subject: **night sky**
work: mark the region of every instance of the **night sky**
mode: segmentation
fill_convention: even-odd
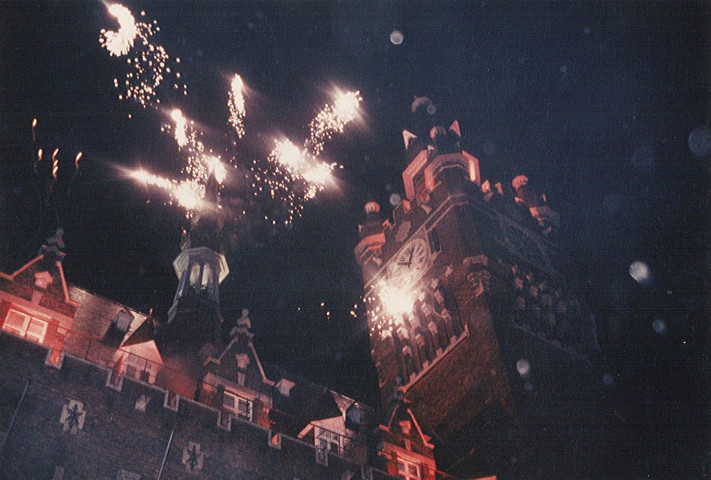
[[[166,204],[166,194],[129,178],[125,170],[141,167],[178,180],[185,162],[171,135],[161,131],[168,109],[179,108],[199,125],[205,143],[233,165],[221,195],[228,215],[224,231],[231,274],[221,286],[223,316],[233,322],[244,307],[250,309],[256,347],[265,363],[273,363],[376,406],[377,378],[370,362],[360,276],[352,253],[365,200],[376,199],[388,214],[393,194],[404,195],[400,174],[406,163],[400,131],[413,126],[409,107],[416,96],[428,96],[437,107],[432,123],[448,125],[456,118],[462,127],[463,148],[480,159],[483,177],[507,183],[522,172],[563,216],[560,240],[578,267],[578,281],[597,317],[611,422],[647,428],[623,464],[635,475],[649,471],[649,457],[675,457],[687,424],[709,424],[708,277],[708,215],[711,145],[690,146],[688,137],[708,132],[710,104],[709,5],[707,1],[639,2],[427,2],[370,0],[330,2],[125,1],[139,21],[157,20],[161,30],[151,39],[181,61],[179,66],[188,94],[160,91],[161,109],[121,100],[113,82],[128,73],[125,58],[112,57],[99,45],[100,30],[118,28],[102,2],[0,2],[0,222],[0,268],[7,273],[29,259],[58,225],[65,229],[65,272],[70,282],[141,311],[165,315],[178,285],[171,263],[179,251],[181,229],[188,227],[184,208]],[[362,119],[328,142],[322,157],[343,166],[335,171],[338,184],[306,203],[302,217],[287,227],[259,220],[278,212],[273,204],[255,202],[244,176],[253,160],[266,158],[277,134],[299,142],[308,136],[308,122],[329,100],[333,87],[361,92]],[[227,123],[229,77],[238,72],[248,87],[244,138],[238,140]],[[668,471],[711,472],[700,456],[711,448],[706,445],[670,464]],[[652,273],[638,282],[629,274],[634,261],[643,262]],[[60,149],[58,179],[52,183],[50,153]],[[393,29],[404,33],[402,44],[390,42]],[[33,169],[38,147],[46,159]],[[77,173],[72,165],[78,151],[83,153]],[[247,216],[229,213],[249,209]]]

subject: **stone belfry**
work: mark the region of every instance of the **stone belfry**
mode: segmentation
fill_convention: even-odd
[[[538,467],[537,445],[575,445],[582,450],[588,430],[570,430],[565,425],[591,425],[594,407],[566,402],[566,394],[577,395],[578,404],[589,390],[596,349],[594,320],[586,313],[566,277],[569,263],[553,241],[558,224],[558,214],[547,205],[545,197],[537,193],[523,174],[507,181],[513,186],[482,179],[478,159],[462,149],[459,123],[426,128],[422,120],[435,113],[428,99],[418,98],[413,104],[417,133],[403,132],[408,163],[401,175],[406,197],[392,212],[392,219],[381,220],[378,204],[369,201],[355,254],[362,270],[370,336],[371,354],[378,372],[382,403],[386,410],[393,390],[401,391],[425,433],[432,436],[438,468],[466,479],[496,474],[500,478],[517,478]],[[540,424],[554,425],[541,431]]]
[[[190,230],[184,234],[181,243],[181,251],[172,263],[179,281],[173,303],[168,312],[168,323],[162,327],[159,335],[163,344],[179,342],[201,348],[207,343],[217,347],[221,342],[221,330],[222,318],[219,306],[219,285],[230,273],[224,253],[224,247],[221,235],[222,224],[217,203],[217,183],[213,179],[208,183],[204,209],[192,218]]]

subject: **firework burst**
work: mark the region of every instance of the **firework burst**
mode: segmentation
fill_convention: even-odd
[[[173,79],[173,90],[182,90],[183,95],[187,93],[187,88],[185,84],[180,84],[181,73],[174,71],[173,63],[164,47],[151,42],[151,37],[160,30],[155,20],[151,23],[137,22],[130,10],[119,4],[112,4],[108,6],[109,13],[119,22],[119,29],[115,31],[102,29],[99,40],[101,46],[107,50],[111,56],[121,57],[126,56],[129,69],[123,81],[114,78],[114,86],[121,92],[118,99],[132,99],[138,102],[143,107],[160,103],[158,91],[168,78]],[[180,59],[176,58],[174,63],[179,65]]]
[[[266,193],[281,206],[285,217],[283,223],[287,225],[293,223],[294,219],[301,216],[306,202],[312,199],[333,181],[333,169],[342,168],[335,163],[324,162],[320,158],[325,142],[337,132],[342,133],[347,125],[358,117],[361,98],[359,92],[339,92],[333,105],[327,104],[309,124],[310,135],[302,148],[287,140],[278,140],[268,159],[266,168],[255,161],[252,167],[254,196],[257,197]],[[276,225],[281,219],[271,218],[271,224]]]
[[[374,286],[374,288],[370,295],[364,299],[368,307],[369,322],[371,325],[371,333],[376,334],[385,335],[402,324],[407,316],[411,315],[415,307],[419,292],[410,285],[397,285],[384,280]]]
[[[296,217],[301,215],[305,202],[313,198],[333,181],[333,171],[338,164],[325,162],[320,159],[326,141],[337,133],[342,133],[347,125],[357,118],[361,99],[359,92],[339,92],[331,105],[327,103],[309,124],[309,138],[299,147],[288,140],[278,141],[264,162],[254,161],[249,173],[245,172],[245,176],[251,183],[255,199],[269,198],[273,206],[263,218],[274,224],[283,220],[285,225],[291,224]],[[117,20],[119,27],[116,31],[102,30],[99,39],[101,45],[111,56],[125,57],[130,69],[123,81],[114,78],[114,86],[120,90],[119,99],[133,99],[144,107],[160,105],[159,91],[170,73],[177,82],[181,75],[169,65],[181,63],[179,58],[172,63],[165,48],[152,42],[152,36],[160,30],[155,20],[151,23],[137,22],[130,10],[119,4],[108,5],[108,12]],[[163,132],[172,132],[181,154],[185,157],[184,180],[168,179],[142,170],[133,172],[132,177],[146,184],[160,188],[169,193],[171,200],[187,209],[189,217],[205,198],[207,184],[213,177],[218,185],[222,185],[227,175],[227,169],[219,156],[203,144],[202,135],[180,110],[176,109],[169,114],[173,122],[162,127]],[[227,121],[240,140],[245,134],[245,84],[238,74],[230,79],[227,102],[229,113]],[[185,86],[174,83],[173,88],[188,94]],[[233,163],[238,155],[230,154]]]

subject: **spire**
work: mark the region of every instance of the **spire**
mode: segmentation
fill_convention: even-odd
[[[224,253],[224,245],[222,239],[222,220],[218,203],[218,183],[211,178],[206,187],[206,198],[207,208],[196,215],[192,220],[190,230],[184,234],[181,240],[181,251],[174,261],[173,266],[179,281],[173,303],[168,313],[167,336],[180,339],[189,343],[220,343],[222,318],[219,309],[219,286],[229,273],[229,269]]]
[[[380,215],[380,205],[374,201],[367,201],[364,207],[366,218],[362,225],[359,226],[359,234],[361,239],[373,235],[379,234],[383,232],[383,221]]]

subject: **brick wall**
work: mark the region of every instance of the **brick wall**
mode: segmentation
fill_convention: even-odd
[[[64,479],[116,479],[119,470],[140,474],[142,479],[179,479],[189,478],[220,479],[326,479],[341,480],[344,472],[351,471],[355,480],[361,477],[361,465],[329,453],[327,466],[316,462],[316,451],[312,445],[284,436],[278,448],[269,445],[270,433],[266,428],[232,417],[228,428],[218,426],[219,411],[180,397],[177,412],[164,406],[166,391],[125,377],[120,390],[106,386],[107,369],[69,355],[65,356],[60,369],[46,364],[48,348],[0,332],[0,392],[3,398],[0,408],[0,442],[7,435],[5,443],[0,443],[0,479],[52,479],[56,467],[64,467]],[[81,403],[82,421],[81,428],[67,429],[60,421],[74,400]],[[200,444],[194,455],[196,468],[191,472],[184,463],[186,447]],[[142,397],[149,400],[144,411],[136,410],[136,402]],[[380,479],[391,478],[376,469],[372,478]]]

